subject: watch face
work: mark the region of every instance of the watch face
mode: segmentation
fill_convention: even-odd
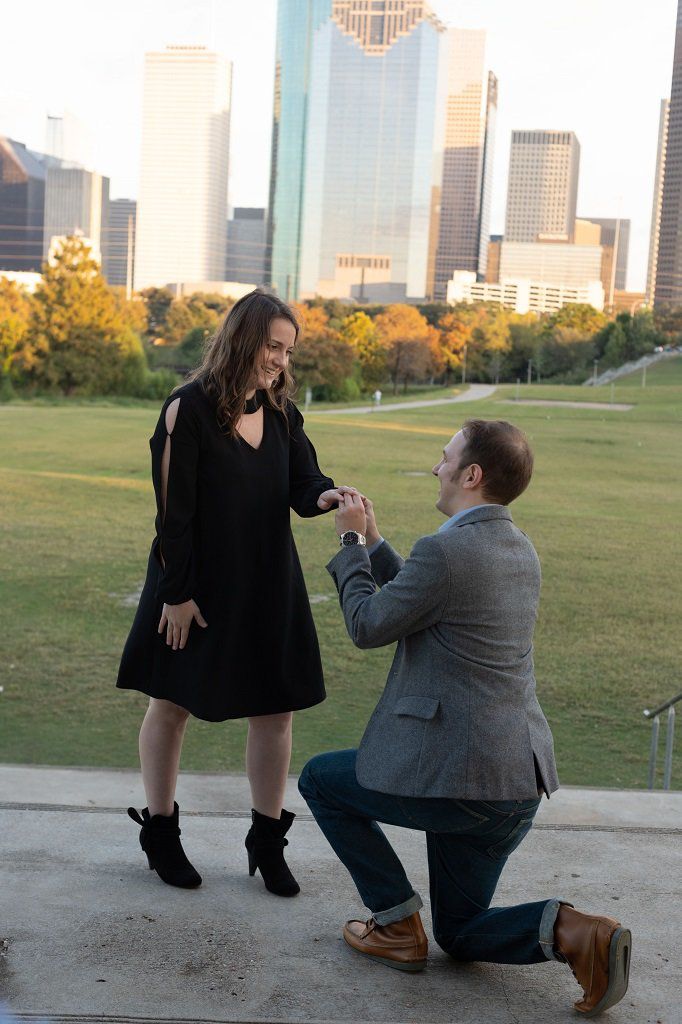
[[[350,546],[357,545],[359,541],[359,538],[357,533],[353,531],[348,531],[342,535],[341,541],[344,546]]]

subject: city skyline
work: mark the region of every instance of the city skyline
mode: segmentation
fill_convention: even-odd
[[[670,93],[676,0],[661,0],[643,21],[640,16],[640,4],[602,0],[596,10],[584,0],[551,9],[535,0],[525,0],[523,18],[496,0],[438,0],[430,6],[450,27],[484,29],[488,38],[487,64],[500,78],[500,96],[491,231],[500,231],[504,222],[510,131],[543,128],[574,130],[582,144],[581,180],[577,212],[598,211],[602,217],[630,217],[633,229],[628,287],[644,290],[656,158],[659,102]],[[31,16],[40,18],[45,30],[35,44],[21,11],[4,27],[0,47],[0,131],[39,150],[44,148],[45,115],[71,111],[92,130],[95,168],[112,179],[111,198],[137,198],[141,125],[141,77],[144,52],[171,43],[206,43],[235,63],[230,206],[267,206],[273,85],[276,0],[253,0],[250,5],[170,2],[161,5],[154,0],[135,6],[123,0],[105,34],[96,29],[100,12],[77,0],[54,8],[37,0]],[[79,62],[54,61],[61,33]],[[26,60],[26,38],[32,38],[30,67]],[[78,46],[79,28],[88,42]]]

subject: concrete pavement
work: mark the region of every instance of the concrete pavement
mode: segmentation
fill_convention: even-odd
[[[342,415],[376,413],[381,413],[454,404],[481,400],[490,397],[496,390],[495,386],[490,385],[470,384],[466,391],[453,397],[449,398],[388,403],[383,403],[378,407],[373,405],[349,408],[341,407],[323,410],[315,410],[311,407],[305,415]]]
[[[528,967],[455,964],[432,943],[427,971],[411,977],[363,960],[346,948],[339,931],[346,917],[365,914],[354,887],[309,816],[291,779],[287,806],[298,813],[288,857],[304,891],[294,900],[278,900],[247,875],[243,839],[248,827],[248,787],[244,776],[184,773],[178,792],[186,850],[205,878],[202,888],[188,893],[165,886],[147,867],[138,845],[136,828],[122,809],[143,802],[138,775],[127,771],[0,766],[0,1002],[21,1021],[132,1022],[383,1022],[394,1024],[510,1024],[577,1021],[571,1006],[580,993],[568,969],[556,962]],[[508,862],[495,901],[501,904],[558,895],[581,908],[615,915],[634,930],[631,991],[604,1019],[625,1024],[681,1024],[682,967],[679,954],[682,793],[654,793],[565,788],[543,805],[535,830]],[[427,898],[428,884],[423,834],[387,828],[416,888]],[[428,903],[423,916],[429,936]]]

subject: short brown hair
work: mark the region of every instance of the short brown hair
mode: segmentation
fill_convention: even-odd
[[[534,459],[526,435],[518,428],[506,421],[489,421],[478,419],[466,420],[462,428],[466,444],[460,458],[459,470],[475,463],[481,467],[483,474],[483,495],[488,501],[507,506],[526,489],[531,479]]]

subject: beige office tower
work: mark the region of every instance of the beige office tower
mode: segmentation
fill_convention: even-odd
[[[535,131],[512,131],[504,242],[574,241],[580,154],[580,145],[574,132],[539,130]]]
[[[664,181],[670,107],[670,100],[662,99],[660,106],[660,112],[657,156],[652,209],[646,291],[646,301],[649,305],[653,303],[656,284],[656,278]]]
[[[485,31],[449,29],[447,43],[447,102],[438,244],[436,259],[435,296],[445,298],[447,283],[455,270],[472,271],[480,280],[486,277],[494,142],[498,84],[494,74],[485,72]]]
[[[216,282],[224,280],[232,64],[220,55],[201,46],[168,46],[165,51],[146,53],[145,63],[141,171],[137,213],[135,267],[135,289],[185,282]]]

